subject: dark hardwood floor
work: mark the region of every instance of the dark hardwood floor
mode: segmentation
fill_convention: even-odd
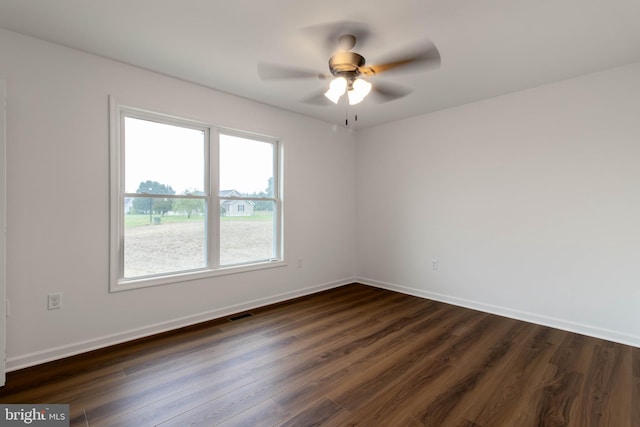
[[[223,319],[7,374],[7,385],[0,390],[0,403],[70,403],[73,426],[294,426],[476,426],[640,426],[640,349],[628,346],[379,289],[355,284],[252,311],[250,316],[233,321]]]

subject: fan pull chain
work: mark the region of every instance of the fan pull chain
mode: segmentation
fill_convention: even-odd
[[[348,120],[349,112],[349,106],[347,105],[345,109],[345,127],[348,127],[349,125],[349,118]],[[358,115],[356,111],[354,114],[354,120],[352,121],[357,122],[358,120]]]
[[[349,111],[348,107],[345,111],[345,127],[348,127],[349,125],[348,117]],[[354,122],[357,122],[358,120],[358,115],[356,112],[354,115]]]

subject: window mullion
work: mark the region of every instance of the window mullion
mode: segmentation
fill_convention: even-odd
[[[218,129],[214,128],[209,128],[209,134],[208,155],[205,157],[208,159],[207,172],[208,178],[205,183],[209,186],[206,192],[209,198],[208,207],[207,247],[208,261],[210,268],[215,269],[219,268],[220,262],[220,217],[219,213],[220,209],[219,186],[219,143],[220,137]]]

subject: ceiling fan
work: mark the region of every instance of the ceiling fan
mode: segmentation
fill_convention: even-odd
[[[355,34],[345,33],[340,35],[333,42],[337,44],[337,48],[329,59],[329,74],[312,71],[300,68],[263,62],[258,64],[258,73],[263,80],[312,78],[317,79],[331,79],[328,89],[323,95],[309,97],[306,102],[316,104],[325,103],[327,98],[336,105],[345,92],[350,105],[358,104],[371,92],[375,93],[382,102],[390,101],[408,95],[410,90],[386,83],[380,82],[373,83],[369,81],[372,77],[391,70],[406,69],[417,67],[437,67],[440,63],[440,55],[438,49],[430,42],[425,42],[421,46],[398,54],[394,57],[376,65],[367,65],[364,57],[353,50],[358,40]],[[364,40],[369,33],[361,32]]]

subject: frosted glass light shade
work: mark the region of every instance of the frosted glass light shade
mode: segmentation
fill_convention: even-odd
[[[357,79],[353,82],[352,89],[348,91],[348,97],[350,105],[355,105],[359,103],[368,95],[371,90],[371,83],[361,79]]]
[[[324,95],[333,102],[337,104],[338,101],[343,94],[346,90],[347,86],[347,80],[343,77],[338,77],[331,81],[328,91]]]

